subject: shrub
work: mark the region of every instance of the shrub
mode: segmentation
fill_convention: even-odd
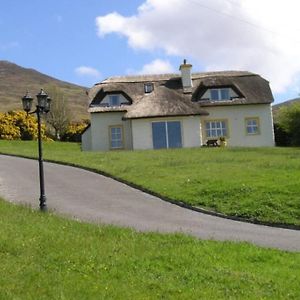
[[[290,146],[291,144],[291,135],[277,123],[274,123],[274,128],[275,142],[276,146]]]
[[[280,128],[290,136],[290,144],[294,146],[300,146],[300,103],[294,103],[294,104],[280,108],[279,112],[278,113],[278,124]]]
[[[70,124],[67,129],[63,136],[61,138],[62,141],[77,142],[81,142],[81,135],[84,130],[85,130],[89,123],[90,122],[86,120],[82,122],[72,123]]]
[[[38,136],[38,128],[37,119],[32,115],[27,115],[27,113],[23,111],[12,111],[5,113],[0,113],[0,139],[11,140],[36,140]],[[42,138],[45,140],[49,140],[45,134],[45,126],[46,125],[42,124],[41,129]]]

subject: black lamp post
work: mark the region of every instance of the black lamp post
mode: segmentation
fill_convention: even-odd
[[[40,210],[45,211],[47,210],[45,190],[44,179],[43,161],[42,148],[41,125],[41,114],[50,112],[50,104],[51,100],[42,88],[41,91],[36,95],[37,99],[37,103],[35,111],[30,112],[32,105],[33,98],[32,98],[27,90],[26,95],[22,99],[23,109],[29,114],[37,113],[38,123],[38,142],[39,162],[39,167],[40,189],[40,199],[39,197],[40,205]]]

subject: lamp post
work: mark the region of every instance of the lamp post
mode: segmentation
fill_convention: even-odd
[[[44,178],[43,161],[42,148],[41,125],[41,114],[50,112],[50,104],[51,100],[42,88],[41,91],[36,95],[37,99],[36,109],[30,113],[33,99],[30,95],[28,91],[27,91],[26,95],[22,97],[22,102],[24,111],[28,114],[32,114],[36,113],[38,122],[38,140],[39,168],[40,190],[40,199],[39,197],[40,205],[40,211],[47,211],[46,198],[45,191]]]

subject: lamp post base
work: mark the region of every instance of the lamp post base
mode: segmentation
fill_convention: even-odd
[[[40,210],[44,212],[45,212],[47,211],[46,198],[45,196],[41,196],[39,200],[40,202]]]

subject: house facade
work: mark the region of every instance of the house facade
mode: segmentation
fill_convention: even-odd
[[[91,124],[82,135],[82,150],[93,151],[151,149],[193,147],[197,147],[225,138],[228,146],[256,147],[263,146],[274,146],[274,138],[271,105],[273,98],[268,82],[260,76],[254,73],[239,71],[232,71],[197,73],[191,73],[192,66],[184,61],[180,68],[181,74],[170,74],[139,76],[111,77],[93,86],[89,94],[91,101],[89,108],[91,115]]]

